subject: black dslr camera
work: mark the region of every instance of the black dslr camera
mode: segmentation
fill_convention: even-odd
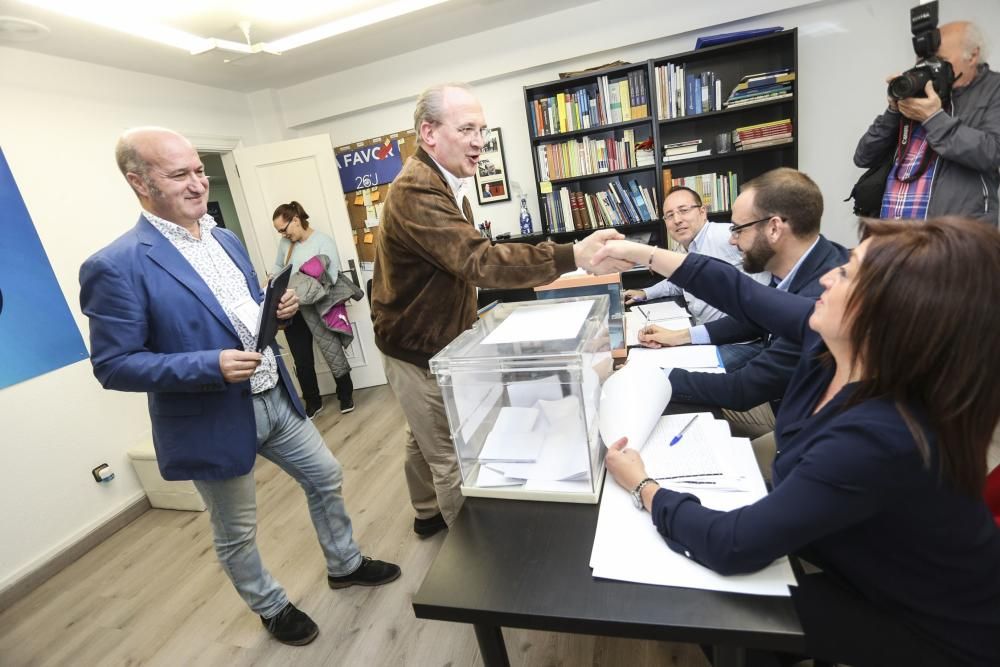
[[[912,39],[915,52],[919,59],[915,66],[889,81],[888,95],[897,100],[914,97],[926,97],[925,88],[927,82],[931,81],[936,92],[943,102],[949,98],[955,78],[952,66],[949,62],[936,56],[940,43],[940,32],[938,28],[938,2],[936,1],[912,8],[910,12]]]

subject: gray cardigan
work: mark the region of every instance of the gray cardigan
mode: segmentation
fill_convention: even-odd
[[[998,189],[1000,182],[1000,73],[990,71],[987,63],[981,63],[976,76],[968,86],[954,89],[951,112],[938,113],[924,122],[929,144],[940,157],[933,179],[927,216],[960,215],[983,219],[998,225]],[[895,146],[901,113],[888,110],[876,118],[858,144],[854,157],[855,166],[868,168],[875,165]]]

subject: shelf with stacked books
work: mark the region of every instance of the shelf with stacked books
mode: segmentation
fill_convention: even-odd
[[[641,224],[657,228],[658,206],[655,122],[648,96],[648,62],[615,66],[524,88],[525,100],[543,234],[561,241],[581,238],[594,229],[608,227],[623,228]]]
[[[651,243],[663,246],[667,239],[658,212],[665,192],[675,184],[694,184],[708,201],[711,219],[726,220],[741,183],[779,166],[797,167],[797,30],[791,29],[638,63],[620,65],[523,88],[542,227],[541,238],[582,238],[592,229],[611,226],[622,230],[649,226]]]
[[[757,109],[780,105],[790,105],[793,95],[776,99],[766,99],[737,107],[727,108],[705,112],[699,114],[662,119],[658,119],[659,126],[687,123],[693,121],[702,120],[716,116],[727,116],[736,114],[751,108]]]
[[[727,191],[714,193],[734,199],[740,185],[776,167],[797,167],[797,31],[793,29],[653,60],[650,65],[659,144],[656,158],[661,168],[672,172],[669,181],[722,173]]]
[[[602,132],[611,132],[650,124],[651,118],[648,114],[641,118],[620,122],[573,130],[540,136],[533,136],[531,139],[532,144],[537,144],[571,138],[584,136]]]
[[[648,82],[645,63],[620,65],[541,84],[524,87],[528,122],[533,138],[538,139],[619,128],[650,118],[651,110],[648,99]]]
[[[655,191],[650,182],[655,172],[652,167],[633,171],[631,177],[602,174],[600,180],[591,179],[563,181],[560,187],[549,185],[541,196],[540,202],[542,215],[546,223],[546,233],[584,232],[600,228],[612,227],[616,228],[655,222],[659,217]]]

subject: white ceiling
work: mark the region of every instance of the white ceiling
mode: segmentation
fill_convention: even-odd
[[[0,0],[0,19],[11,17],[37,21],[51,30],[37,41],[6,41],[0,28],[0,45],[182,80],[214,87],[246,92],[270,88],[278,89],[432,45],[566,9],[585,2],[577,0],[454,0],[290,51],[278,56],[262,53],[246,56],[216,50],[195,56],[182,51],[11,0]],[[357,0],[311,4],[325,9],[303,21],[269,20],[254,22],[250,29],[252,43],[268,41],[343,17],[345,4],[355,11],[389,3],[388,0]],[[237,22],[242,18],[237,10],[224,9],[204,12],[197,16],[170,20],[168,25],[202,36],[246,42]],[[502,48],[490,45],[502,58]],[[552,28],[565,30],[573,27],[559,25]]]

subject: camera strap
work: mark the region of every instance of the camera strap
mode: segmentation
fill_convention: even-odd
[[[915,181],[921,177],[929,166],[936,154],[928,142],[925,151],[915,172],[909,176],[904,178],[900,178],[899,171],[907,154],[907,149],[910,143],[916,123],[912,120],[908,119],[905,121],[901,120],[899,126],[898,144],[899,148],[897,152],[896,161],[896,167],[894,175],[895,179],[900,182],[909,183]]]

